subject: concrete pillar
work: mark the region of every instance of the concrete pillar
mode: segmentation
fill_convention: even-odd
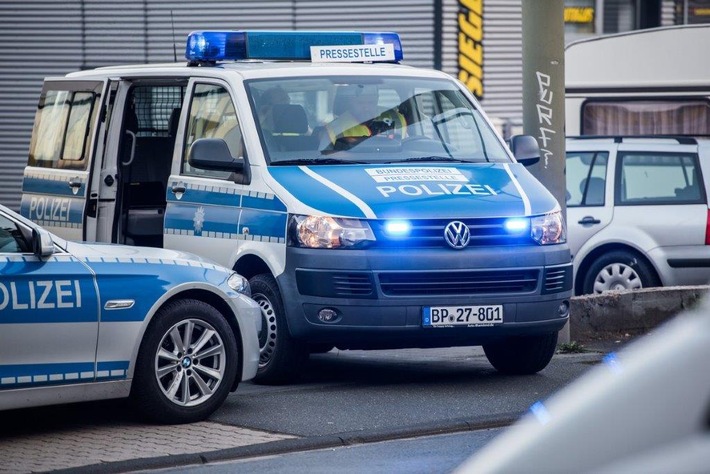
[[[565,199],[566,191],[565,178],[564,93],[564,0],[522,0],[523,64],[523,132],[536,138],[541,150],[541,160],[529,168],[532,174],[547,187],[559,202],[564,216],[566,213]],[[560,343],[569,342],[569,330],[568,326],[560,332]]]

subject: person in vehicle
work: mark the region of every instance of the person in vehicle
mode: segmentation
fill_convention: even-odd
[[[290,102],[290,98],[287,92],[280,87],[273,87],[264,91],[259,98],[258,103],[258,108],[257,112],[261,126],[263,130],[273,131],[275,129],[274,124],[274,105],[289,104]]]
[[[401,139],[405,136],[407,124],[405,117],[394,108],[380,113],[378,107],[379,94],[376,85],[344,85],[336,93],[333,108],[334,120],[325,125],[327,140],[334,145],[339,139],[347,142],[377,135]]]

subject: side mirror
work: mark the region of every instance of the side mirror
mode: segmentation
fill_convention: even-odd
[[[50,233],[43,229],[34,228],[32,232],[32,252],[40,259],[48,257],[54,253],[54,243]]]
[[[529,135],[516,135],[510,138],[509,148],[518,162],[522,163],[525,167],[530,166],[536,163],[540,160],[540,150],[537,140],[533,137]]]
[[[226,142],[222,139],[218,138],[202,138],[195,141],[191,146],[188,152],[188,163],[195,168],[220,171],[230,171],[239,173],[243,172],[245,165],[244,158],[233,158]]]

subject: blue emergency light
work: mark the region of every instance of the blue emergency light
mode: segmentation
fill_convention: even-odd
[[[505,229],[510,233],[519,233],[525,231],[529,228],[529,220],[521,218],[510,218],[505,221],[504,224]]]
[[[249,59],[270,60],[311,60],[311,46],[392,45],[394,50],[394,61],[399,63],[403,58],[402,49],[399,34],[390,32],[310,31],[196,31],[189,34],[186,49],[186,59],[191,62],[199,63]]]
[[[385,231],[390,235],[396,237],[402,237],[408,235],[411,229],[411,225],[408,221],[398,220],[391,221],[387,221],[385,224]]]

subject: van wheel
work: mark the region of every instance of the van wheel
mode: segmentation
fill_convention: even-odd
[[[519,336],[509,337],[497,342],[483,346],[484,351],[487,358],[493,367],[501,373],[515,375],[527,375],[537,373],[547,366],[555,353],[557,342],[558,332],[548,334],[532,336]]]
[[[616,250],[603,255],[593,263],[586,274],[583,286],[584,294],[597,294],[612,290],[629,290],[645,288],[660,285],[653,269],[645,260],[630,252],[622,250]]]
[[[221,405],[227,396],[238,373],[239,355],[236,339],[231,328],[220,312],[209,304],[196,300],[178,300],[168,304],[158,311],[146,332],[140,347],[131,393],[131,397],[139,411],[147,418],[162,423],[189,423],[205,419]]]
[[[260,305],[262,317],[262,329],[259,334],[260,354],[258,371],[254,381],[261,384],[283,384],[295,380],[299,374],[301,366],[308,356],[308,352],[297,344],[290,336],[286,322],[281,295],[275,280],[270,274],[260,274],[251,278],[250,283],[253,299]]]

